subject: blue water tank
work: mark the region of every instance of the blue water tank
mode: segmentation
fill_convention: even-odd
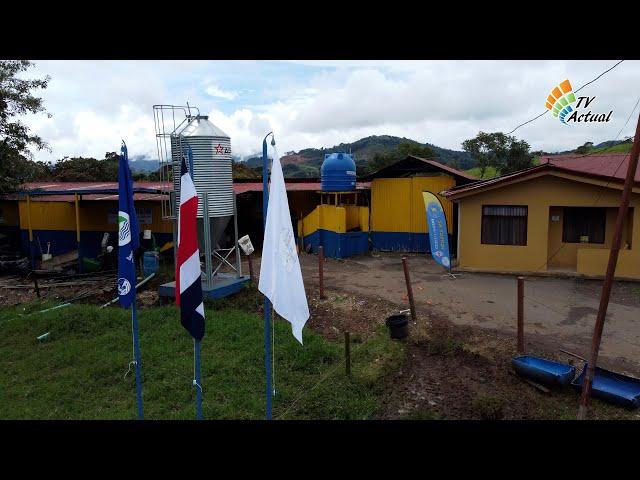
[[[325,158],[321,168],[321,188],[323,192],[343,192],[356,190],[356,166],[354,161],[352,155],[345,153],[334,153],[330,154],[325,154]]]

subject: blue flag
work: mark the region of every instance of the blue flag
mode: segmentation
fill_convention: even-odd
[[[134,258],[134,253],[139,247],[139,227],[133,199],[133,184],[128,162],[127,146],[122,143],[118,174],[119,182],[119,201],[118,224],[119,229],[118,236],[119,256],[117,285],[120,302],[124,308],[128,308],[134,300],[136,295],[136,270]]]
[[[449,249],[447,224],[446,219],[442,205],[437,197],[433,194],[429,192],[422,192],[427,216],[427,222],[429,230],[430,247],[432,256],[436,262],[448,269],[451,267]]]

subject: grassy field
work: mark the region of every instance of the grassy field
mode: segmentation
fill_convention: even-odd
[[[474,167],[474,168],[466,170],[466,173],[476,177],[478,179],[489,179],[498,176],[498,173],[495,167],[486,167],[484,176],[480,176],[480,168],[478,167]]]
[[[78,305],[45,313],[29,314],[56,304],[34,302],[14,308],[3,308],[0,314],[0,419],[135,419],[135,374],[124,376],[132,356],[130,313],[118,307],[99,310],[94,306]],[[289,324],[279,319],[275,324],[275,382],[274,417],[290,419],[374,419],[379,411],[382,379],[404,355],[404,345],[390,341],[384,331],[365,343],[352,345],[352,377],[344,375],[343,344],[329,342],[308,329],[304,331],[304,346],[300,346],[291,335]],[[208,419],[260,419],[264,417],[265,396],[263,326],[260,316],[248,313],[232,301],[206,307],[207,331],[202,343],[203,416]],[[139,309],[145,417],[149,419],[191,419],[195,416],[193,377],[193,341],[179,323],[177,310],[173,306]],[[38,343],[36,337],[50,331],[48,339]]]
[[[594,148],[590,149],[589,154],[600,153],[627,153],[631,151],[632,143],[623,143],[609,147],[599,148]]]

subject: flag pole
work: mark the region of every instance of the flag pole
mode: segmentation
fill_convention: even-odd
[[[266,392],[266,420],[272,420],[272,411],[271,358],[271,325],[270,313],[271,307],[269,299],[265,296],[264,301],[264,334],[265,356]],[[266,224],[268,204],[268,174],[269,170],[267,154],[267,139],[270,134],[273,138],[273,133],[269,132],[264,138],[262,147],[263,151],[263,230],[263,239],[266,232]],[[275,140],[272,138],[272,145],[275,145]]]
[[[202,398],[201,375],[201,356],[200,354],[201,348],[200,340],[194,338],[194,378],[193,383],[196,388],[196,419],[201,421],[203,417],[202,412]],[[189,173],[192,180],[193,178],[193,156],[191,147],[188,145],[187,153]],[[204,192],[203,221],[208,220],[208,201],[207,194]],[[209,278],[207,278],[207,282],[209,282]]]
[[[130,173],[126,143],[122,140],[118,174],[119,191],[118,196],[119,209],[118,218],[119,240],[118,283],[118,291],[121,303],[126,308],[131,305],[131,314],[133,349],[136,383],[137,411],[139,420],[144,420],[141,379],[141,361],[136,303],[137,303],[136,278],[136,269],[134,257],[135,251],[139,246],[138,225],[133,195],[133,184]],[[77,194],[76,196],[76,209],[77,211]],[[76,210],[76,220],[79,217]],[[132,293],[130,301],[128,295]]]
[[[201,421],[203,417],[202,412],[202,399],[201,376],[200,346],[200,340],[194,339],[194,385],[196,388],[196,419]]]
[[[139,341],[138,330],[138,326],[136,304],[136,299],[134,296],[134,300],[132,303],[132,309],[131,313],[132,317],[132,325],[134,349],[135,370],[136,380],[136,391],[137,401],[138,419],[143,420],[144,418],[142,396],[141,377],[141,365]]]

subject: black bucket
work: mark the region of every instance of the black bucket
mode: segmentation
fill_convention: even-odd
[[[387,318],[385,323],[389,329],[390,333],[390,337],[394,339],[400,339],[404,338],[408,336],[408,319],[406,315],[402,314],[397,314],[391,316]]]

